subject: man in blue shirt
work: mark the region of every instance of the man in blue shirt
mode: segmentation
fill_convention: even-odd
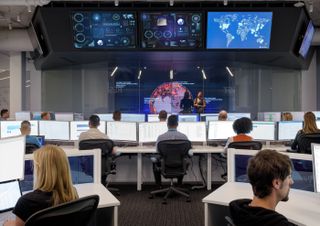
[[[20,132],[21,130],[21,135],[25,135],[26,137],[26,143],[29,144],[34,144],[38,146],[40,148],[42,146],[38,139],[34,136],[30,136],[31,130],[31,123],[28,121],[26,120],[21,123]]]

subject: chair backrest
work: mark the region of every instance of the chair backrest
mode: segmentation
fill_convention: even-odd
[[[27,154],[32,154],[35,150],[39,149],[39,146],[35,144],[31,143],[26,143],[25,152]]]
[[[86,150],[95,149],[97,148],[101,149],[102,156],[107,156],[111,155],[112,151],[114,147],[114,143],[112,140],[108,139],[89,139],[87,140],[83,140],[79,142],[79,149],[82,150]]]
[[[298,152],[303,153],[311,154],[311,143],[320,143],[320,133],[305,134],[303,133],[297,137],[298,148]]]
[[[231,217],[227,216],[225,216],[225,221],[226,219],[227,226],[236,226],[233,221]]]
[[[231,142],[228,146],[228,148],[242,149],[257,150],[261,150],[262,148],[262,143],[258,141],[244,141],[240,142]]]
[[[159,151],[161,158],[161,171],[162,175],[166,178],[173,178],[181,176],[185,174],[186,172],[186,160],[188,156],[188,152],[191,148],[191,142],[188,140],[166,140],[164,141],[160,141],[157,146],[157,150]]]
[[[66,203],[45,209],[37,212],[28,218],[24,226],[70,226],[74,225],[79,226],[87,226],[94,215],[98,205],[99,201],[99,195],[93,195],[87,197],[81,198],[77,200]]]

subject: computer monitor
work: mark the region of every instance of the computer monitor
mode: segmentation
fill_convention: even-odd
[[[311,46],[313,37],[315,33],[315,29],[311,20],[310,20],[307,27],[306,31],[304,35],[302,43],[299,50],[299,54],[304,58],[306,58],[309,50]]]
[[[228,139],[228,138],[236,135],[236,134],[233,129],[233,121],[209,121],[208,134],[208,140],[224,140]]]
[[[113,121],[113,114],[111,113],[107,113],[105,114],[96,114],[100,119],[100,121]]]
[[[22,195],[20,187],[19,182],[18,180],[16,180],[12,181],[4,182],[0,183],[0,213],[3,212],[11,210],[14,208],[18,200],[21,196]]]
[[[253,123],[252,121],[253,127],[253,129],[250,134],[248,135],[253,137],[253,139],[258,140],[275,140],[275,123],[273,122],[255,121]]]
[[[21,128],[21,122],[23,121],[2,121],[0,122],[1,134],[0,132],[1,138],[16,136],[17,136],[21,135],[20,126]],[[31,127],[31,134],[29,135],[38,135],[38,121],[30,121]]]
[[[292,172],[292,176],[294,183],[291,188],[308,191],[314,191],[314,184],[312,162],[312,156],[307,154],[301,154],[284,152],[282,153],[288,155],[292,162],[293,167]],[[228,182],[244,182],[248,183],[249,181],[247,175],[247,171],[246,171],[249,159],[257,153],[259,152],[255,150],[246,150],[232,149],[228,149]]]
[[[291,120],[296,121],[303,121],[304,120],[304,116],[305,112],[288,112],[292,114],[292,118],[294,118]]]
[[[313,165],[313,169],[314,187],[314,191],[318,193],[320,193],[320,144],[311,144],[312,149]]]
[[[137,142],[137,124],[134,122],[121,122],[116,121],[118,122],[107,122],[107,135],[108,135],[110,139],[120,141],[126,141]]]
[[[261,114],[258,113],[258,120],[263,121],[269,121],[274,122],[281,121],[281,112],[263,112],[262,114],[262,118],[260,118]]]
[[[41,120],[41,113],[43,112],[32,112],[32,120]]]
[[[157,114],[148,114],[147,117],[147,121],[150,122],[159,122],[160,120],[159,119],[159,115]]]
[[[299,121],[281,121],[279,122],[278,123],[278,140],[293,140],[295,137],[297,133],[303,126],[303,122]]]
[[[198,114],[192,114],[188,115],[178,115],[178,118],[179,122],[195,122],[199,121],[199,117]]]
[[[147,122],[145,123],[139,123],[139,142],[142,143],[152,142],[156,142],[158,136],[166,132],[167,132],[168,128],[167,127],[167,123],[165,122]]]
[[[179,122],[177,130],[182,133],[186,135],[191,142],[206,142],[206,126],[205,122]]]
[[[86,131],[89,130],[89,122],[87,121],[71,121],[70,124],[70,140],[78,140],[81,133]],[[100,125],[98,128],[102,133],[106,133],[106,122],[104,121],[100,121]]]
[[[41,135],[37,135],[39,136],[35,136],[39,142],[42,146],[45,145],[45,136]]]
[[[320,111],[313,111],[313,113],[314,113],[317,120],[320,120]]]
[[[0,182],[18,179],[23,179],[24,175],[24,165],[25,143],[25,136],[17,136],[19,137],[14,137],[2,139],[0,139]]]
[[[44,135],[48,140],[68,140],[70,139],[69,132],[69,122],[63,121],[39,121],[39,133],[40,135]]]
[[[16,112],[15,115],[15,120],[20,121],[28,120],[29,122],[31,119],[31,112],[24,111],[22,112]]]
[[[240,118],[245,117],[250,119],[251,118],[251,114],[249,113],[228,113],[227,121],[228,120],[233,121]]]
[[[145,122],[145,114],[134,114],[122,113],[121,116],[121,121],[128,122]]]
[[[68,113],[56,112],[55,115],[55,120],[60,121],[72,121],[74,120],[74,116],[73,113]]]

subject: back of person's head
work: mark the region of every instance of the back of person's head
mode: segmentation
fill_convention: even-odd
[[[185,91],[184,95],[184,99],[189,99],[190,95],[188,91]]]
[[[319,132],[319,131],[316,124],[316,118],[313,112],[306,112],[304,115],[304,119],[303,132],[306,133],[315,133]]]
[[[171,115],[168,117],[167,124],[168,128],[177,128],[178,124],[178,116],[176,115]]]
[[[44,120],[51,120],[51,117],[49,112],[42,112],[41,115],[41,119]]]
[[[282,121],[292,121],[293,119],[293,115],[289,112],[285,112],[283,113],[282,114]]]
[[[116,121],[121,121],[121,112],[118,110],[117,110],[113,112],[113,120]]]
[[[280,153],[274,150],[263,150],[258,152],[255,156],[250,159],[247,169],[248,178],[253,190],[255,196],[262,198],[266,197],[271,194],[273,185],[273,180],[278,179],[283,181],[291,174],[292,164],[290,158],[286,155]]]
[[[22,135],[30,135],[31,131],[31,123],[28,121],[26,120],[21,122],[20,131]]]
[[[65,153],[60,147],[53,145],[46,145],[34,152],[35,183],[34,185],[34,189],[38,189],[45,192],[52,192],[52,202],[53,206],[66,202],[71,201],[78,198],[77,192],[73,186],[71,176],[69,164],[67,157]]]
[[[159,113],[158,117],[161,122],[165,122],[167,119],[167,112],[165,110],[161,110]]]
[[[100,124],[100,120],[99,116],[95,115],[91,115],[89,118],[89,126],[92,128],[97,128]]]
[[[236,134],[247,134],[251,132],[253,128],[251,119],[250,119],[246,117],[242,117],[234,121],[233,125],[233,129]]]
[[[3,118],[9,118],[9,113],[8,109],[2,109],[0,113],[2,119]]]
[[[226,111],[225,110],[221,110],[218,115],[218,120],[221,121],[226,121],[228,116]]]

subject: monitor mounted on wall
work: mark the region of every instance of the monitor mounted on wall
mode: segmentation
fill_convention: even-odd
[[[299,54],[305,59],[308,53],[312,42],[313,36],[315,32],[315,29],[312,23],[312,21],[311,20],[308,24],[305,34],[304,34],[302,43],[299,50]]]

